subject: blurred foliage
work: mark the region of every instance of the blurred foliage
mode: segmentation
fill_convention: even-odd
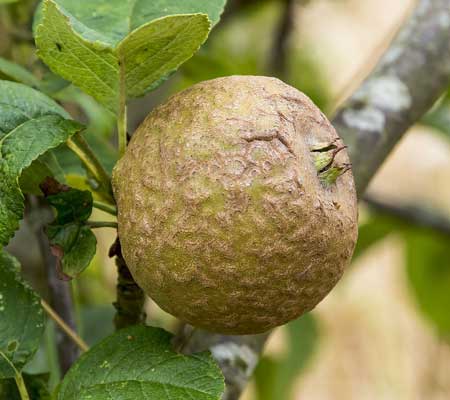
[[[315,351],[318,344],[319,333],[318,328],[318,324],[313,314],[308,313],[296,320],[289,323],[285,326],[285,332],[287,336],[286,350],[281,357],[263,356],[258,365],[255,372],[255,380],[258,400],[269,400],[290,399],[295,382],[299,375],[304,370]]]
[[[450,339],[450,258],[449,254],[450,248],[450,236],[425,227],[420,227],[415,224],[408,223],[405,219],[382,213],[370,212],[369,217],[360,226],[358,242],[355,251],[354,261],[365,251],[391,234],[395,234],[404,240],[406,257],[405,261],[408,283],[413,297],[423,315],[432,325],[439,336]]]
[[[31,400],[50,400],[51,398],[50,394],[47,388],[48,374],[32,375],[26,374],[22,374]],[[21,400],[21,397],[17,389],[14,379],[10,379],[6,380],[0,380],[0,399],[5,400]]]
[[[283,10],[283,2],[273,0],[261,2],[250,2],[250,5],[241,9],[235,14],[225,19],[212,33],[206,45],[189,61],[181,68],[172,90],[176,92],[200,81],[231,75],[272,75],[269,66],[269,59],[271,54],[274,38]],[[295,47],[291,41],[287,41],[289,55],[286,76],[278,77],[307,94],[320,108],[326,109],[329,103],[329,95],[327,86],[320,72],[320,64],[311,57],[311,53],[307,46],[300,48]]]
[[[422,312],[434,326],[438,333],[448,340],[450,337],[450,238],[434,232],[427,232],[411,229],[406,235],[406,250],[407,270],[410,286],[417,302]]]

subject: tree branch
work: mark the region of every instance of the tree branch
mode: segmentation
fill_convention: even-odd
[[[36,222],[33,227],[38,241],[43,261],[46,268],[50,300],[52,307],[65,323],[74,331],[76,331],[75,319],[73,313],[73,305],[69,283],[59,279],[56,264],[56,257],[51,253],[48,239],[44,232],[44,226],[51,222],[53,218],[53,212],[47,204],[40,204],[37,198],[30,196],[31,212],[34,214],[32,218]],[[67,334],[62,330],[58,328],[57,335],[57,347],[59,363],[62,375],[64,375],[79,356],[79,350],[77,346]]]
[[[401,31],[370,76],[344,105],[333,121],[334,126],[349,148],[350,159],[352,160],[354,175],[359,195],[364,192],[371,179],[390,152],[406,131],[428,111],[450,83],[450,2],[446,0],[420,0],[412,17]]]
[[[130,272],[122,255],[119,239],[118,238],[111,247],[109,254],[110,257],[115,257],[118,272],[117,295],[117,299],[113,306],[116,308],[116,314],[114,320],[114,325],[117,330],[123,328],[134,325],[144,323],[146,316],[143,310],[145,299],[145,295],[142,289],[135,282]]]
[[[381,164],[409,127],[413,125],[433,104],[447,87],[450,81],[450,2],[446,0],[420,0],[416,9],[411,18],[400,32],[374,71],[355,94],[346,102],[332,123],[348,145],[358,192],[361,196]],[[202,331],[192,332],[190,328],[183,327],[179,333],[178,341],[183,343],[183,350],[192,352],[204,350],[204,344],[210,344],[214,356],[222,367],[227,384],[227,392],[223,400],[237,400],[251,375],[263,348],[264,340],[268,335],[240,336],[218,336]],[[248,349],[253,361],[249,363],[243,363],[238,361]],[[216,342],[220,344],[219,352],[215,351]]]
[[[370,196],[365,196],[363,200],[370,208],[379,213],[386,214],[395,217],[408,223],[419,227],[428,228],[446,235],[450,235],[450,221],[447,216],[436,211],[431,210],[412,204],[396,204]]]

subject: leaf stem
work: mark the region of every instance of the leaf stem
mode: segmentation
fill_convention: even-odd
[[[111,180],[109,175],[96,156],[82,135],[79,133],[68,139],[67,144],[70,149],[78,156],[88,170],[94,177],[100,185],[99,191],[108,202],[114,204],[111,187]]]
[[[117,208],[113,206],[97,201],[94,200],[93,205],[94,207],[107,213],[111,215],[116,216],[117,214]]]
[[[21,400],[30,400],[30,399],[24,380],[22,374],[18,373],[16,373],[15,380],[20,396]]]
[[[41,299],[41,304],[44,310],[48,315],[67,335],[79,348],[83,352],[89,351],[89,348],[82,338],[67,325],[46,301]]]
[[[119,154],[119,158],[123,156],[125,152],[127,144],[127,116],[126,93],[125,68],[123,59],[121,59],[119,63],[120,67],[119,107],[117,119],[118,140]]]
[[[93,229],[98,228],[113,228],[117,229],[119,227],[118,226],[117,222],[109,221],[88,221],[87,220],[86,225]]]
[[[0,356],[5,360],[7,364],[9,364],[15,375],[15,381],[20,394],[21,400],[30,400],[30,399],[25,383],[21,374],[7,356],[1,351],[0,352]]]

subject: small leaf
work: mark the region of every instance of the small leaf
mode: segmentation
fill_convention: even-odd
[[[406,234],[407,270],[409,280],[412,291],[421,310],[425,316],[434,326],[437,332],[450,340],[450,259],[449,255],[450,241],[448,237],[430,231],[417,229],[419,230],[412,230]]]
[[[22,281],[19,270],[20,268],[18,261],[6,252],[0,251],[0,328],[0,379],[15,377],[15,370],[20,371],[31,358],[39,347],[41,337],[44,331],[44,318],[43,311],[40,305],[39,297],[35,294],[33,290]]]
[[[34,75],[24,68],[22,66],[0,57],[0,79],[10,80],[18,82],[30,86],[37,88],[40,86],[40,82]]]
[[[28,167],[22,171],[19,180],[19,185],[22,193],[27,194],[42,195],[39,185],[48,177],[54,177],[59,180],[64,182],[65,180],[64,173],[55,156],[53,151],[45,153],[37,159]]]
[[[41,189],[47,200],[57,211],[57,216],[54,222],[46,228],[46,233],[49,239],[52,252],[57,259],[57,267],[62,279],[71,279],[77,276],[88,267],[95,254],[97,241],[95,236],[89,227],[85,225],[92,212],[93,202],[92,192],[77,190],[61,184],[54,179],[48,178],[41,185]]]
[[[107,400],[139,399],[144,398],[150,400],[188,399],[207,400],[220,399],[224,389],[224,383],[220,370],[208,352],[187,356],[173,352],[170,343],[172,335],[161,329],[142,326],[136,326],[124,329],[105,339],[82,356],[70,369],[63,381],[58,396],[58,400],[109,399]]]
[[[88,267],[96,252],[96,238],[92,231],[87,226],[76,223],[59,226],[55,225],[49,226],[46,232],[49,238],[52,252],[57,258],[57,267],[62,279],[67,280],[75,278]]]
[[[38,48],[38,54],[51,69],[92,96],[111,111],[117,114],[119,103],[119,94],[127,98],[138,97],[155,88],[171,73],[192,56],[205,41],[211,28],[211,24],[208,15],[217,22],[226,0],[176,2],[167,0],[161,2],[136,1],[138,2],[96,0],[84,3],[62,0],[44,0],[42,12],[37,13],[35,40]]]

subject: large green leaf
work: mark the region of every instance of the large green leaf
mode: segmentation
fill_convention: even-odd
[[[92,96],[114,113],[118,111],[119,97],[138,97],[157,86],[162,80],[194,54],[206,39],[211,28],[210,17],[213,21],[217,21],[226,0],[179,1],[161,1],[153,2],[145,1],[117,0],[113,1],[97,0],[82,2],[70,0],[45,0],[42,11],[38,16],[36,24],[36,42],[39,55],[52,70],[73,83]]]
[[[44,317],[42,309],[40,305],[39,298],[21,279],[19,271],[20,267],[18,262],[15,258],[3,251],[0,251],[0,274],[1,278],[0,285],[0,379],[11,378],[15,376],[33,356],[39,346],[40,340],[44,330]]]
[[[85,400],[89,399],[104,400],[115,400],[136,399],[159,400],[186,399],[207,400],[220,399],[224,389],[224,383],[220,370],[208,352],[189,356],[175,353],[171,348],[170,341],[173,336],[161,329],[142,326],[136,326],[131,328],[124,329],[105,339],[82,356],[71,368],[63,381],[58,396],[58,400]]]
[[[25,84],[29,86],[39,87],[40,81],[30,72],[21,66],[17,64],[5,59],[0,56],[0,79],[10,80]]]
[[[450,239],[446,236],[426,230],[412,230],[406,235],[407,243],[407,269],[410,285],[420,308],[425,316],[435,327],[438,333],[450,340],[450,259],[449,255],[450,243]]]

